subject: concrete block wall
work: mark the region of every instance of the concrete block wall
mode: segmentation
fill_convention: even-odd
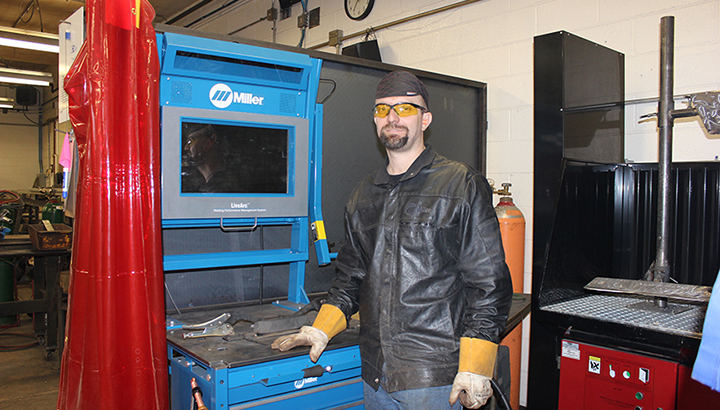
[[[563,30],[626,54],[626,119],[625,154],[628,162],[657,162],[657,120],[640,120],[640,115],[657,112],[657,103],[637,101],[659,97],[659,79],[660,20],[664,16],[675,15],[675,95],[720,90],[720,0],[484,0],[375,32],[384,62],[486,82],[488,86],[488,177],[499,183],[511,181],[514,200],[527,219],[525,255],[525,291],[530,292],[532,258],[533,152],[533,36]],[[325,44],[330,31],[340,29],[347,35],[449,5],[468,2],[428,0],[377,0],[368,18],[358,22],[345,17],[342,0],[307,0],[307,10],[320,7],[320,25],[306,31],[305,48]],[[677,120],[674,128],[673,161],[715,161],[720,155],[720,136],[708,135],[697,118]],[[262,17],[273,4],[272,0],[246,2],[231,12],[194,26],[197,30],[227,34]],[[299,44],[301,37],[296,18],[301,12],[300,4],[292,7],[292,17],[277,23],[274,33],[270,22],[261,22],[233,35],[295,46]],[[526,403],[529,322],[524,323],[523,365],[520,404]],[[319,47],[321,51],[336,52],[332,47]],[[357,38],[345,42],[344,47],[361,40]],[[686,103],[677,99],[676,108],[684,107]]]

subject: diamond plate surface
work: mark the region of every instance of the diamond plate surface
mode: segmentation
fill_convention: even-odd
[[[634,305],[645,300],[641,298],[598,295],[593,295],[544,306],[541,310],[633,326],[660,332],[696,338],[701,338],[703,325],[706,309],[700,306],[688,304],[668,303],[668,309],[641,309]]]

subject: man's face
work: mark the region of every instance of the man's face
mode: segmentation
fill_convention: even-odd
[[[432,117],[430,113],[423,110],[417,109],[417,114],[402,117],[398,115],[395,109],[391,109],[385,118],[375,116],[374,119],[379,139],[388,150],[395,151],[409,150],[418,146],[418,144],[424,144],[423,137],[424,130],[429,126]],[[401,103],[411,103],[425,108],[425,102],[421,96],[395,96],[376,99],[374,104],[386,104],[390,106]]]
[[[211,138],[198,133],[195,133],[190,135],[183,149],[185,158],[187,162],[187,165],[194,166],[198,166],[204,164],[206,159],[205,156],[211,149],[213,142]]]

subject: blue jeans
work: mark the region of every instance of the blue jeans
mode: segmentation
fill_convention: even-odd
[[[459,400],[452,407],[448,402],[452,386],[451,385],[427,388],[414,389],[388,393],[381,385],[377,392],[369,385],[363,381],[364,395],[364,408],[367,410],[460,410],[461,406]]]

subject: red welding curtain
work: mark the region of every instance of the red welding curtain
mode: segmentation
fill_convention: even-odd
[[[87,37],[75,62],[66,78],[65,86],[70,102],[70,116],[77,140],[79,153],[79,176],[70,279],[66,346],[62,359],[58,409],[168,409],[167,355],[166,350],[159,191],[159,108],[158,85],[159,67],[154,29],[151,24],[155,14],[147,0],[86,0]]]

